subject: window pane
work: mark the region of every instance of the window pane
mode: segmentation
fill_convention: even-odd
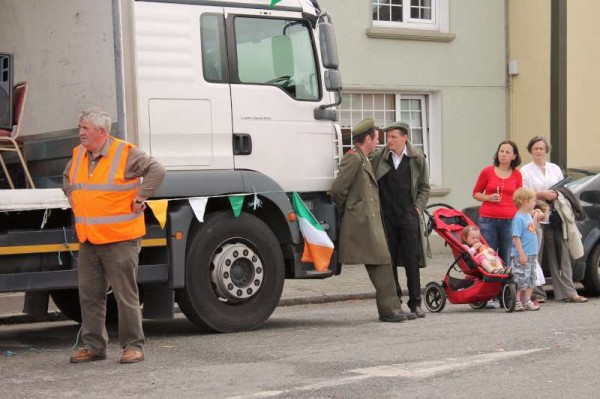
[[[345,148],[346,146],[350,147],[352,146],[351,137],[351,129],[349,128],[346,128],[342,129],[342,144]]]
[[[238,17],[235,21],[235,36],[237,54],[239,79],[243,83],[266,84],[279,87],[295,98],[303,100],[317,100],[319,96],[319,90],[316,64],[309,31],[306,25],[302,22],[289,20],[250,18]]]
[[[411,115],[410,123],[411,127],[420,127],[422,126],[422,122],[421,113],[419,112],[412,112]]]
[[[423,10],[422,8],[422,13],[421,18],[424,19],[430,20],[432,19],[431,14],[431,9],[428,9],[424,8]]]
[[[348,100],[343,109],[339,107],[340,126],[344,129],[349,129],[365,118],[370,117],[374,119],[376,126],[382,127],[387,125],[394,121],[395,113],[395,94],[375,93],[351,93],[345,92],[343,99],[344,101]],[[342,137],[342,144],[345,152],[352,147],[351,142],[350,132],[347,137]],[[384,138],[380,136],[380,142],[384,143]]]
[[[374,97],[374,109],[381,110],[385,109],[384,108],[384,103],[385,95],[377,94],[375,94]]]
[[[371,94],[364,94],[363,97],[363,108],[366,110],[373,110],[373,95]]]
[[[358,109],[362,109],[363,107],[362,99],[362,95],[360,94],[352,94],[352,109],[354,110]]]
[[[402,111],[401,114],[401,121],[408,123],[410,123],[410,112],[408,111]]]
[[[411,137],[411,142],[416,145],[422,145],[423,143],[423,136],[422,129],[420,128],[411,128],[412,138]]]
[[[402,5],[402,0],[392,0],[391,4],[398,5]]]
[[[388,125],[394,122],[395,120],[395,111],[386,111],[385,114],[385,125]]]
[[[411,0],[410,11],[411,18],[416,19],[431,20],[432,2],[431,0]]]
[[[224,21],[222,16],[212,15],[203,15],[201,18],[201,39],[203,71],[205,79],[212,82],[227,82],[227,66],[225,46]]]
[[[395,96],[393,95],[388,95],[390,94],[386,95],[385,96],[385,109],[388,110],[394,110],[395,108]]]
[[[400,102],[400,106],[402,110],[408,110],[409,108],[409,100],[405,99],[402,99]]]
[[[403,20],[402,6],[391,6],[391,20],[395,22],[402,22]]]
[[[351,113],[347,111],[339,111],[340,124],[342,128],[349,127],[351,127]]]
[[[341,109],[344,110],[349,110],[351,106],[351,96],[348,94],[342,94],[342,98]]]

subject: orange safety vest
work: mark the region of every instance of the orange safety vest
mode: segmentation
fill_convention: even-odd
[[[89,173],[89,164],[88,151],[81,145],[74,148],[71,166],[69,172],[69,180],[71,187],[72,203],[78,240],[82,243],[86,241],[95,244],[104,244],[135,239],[145,235],[145,225],[143,213],[132,213],[132,203],[138,191],[140,184],[140,178],[125,180],[125,169],[130,150],[133,145],[122,140],[114,139],[106,157],[101,157],[92,174]]]

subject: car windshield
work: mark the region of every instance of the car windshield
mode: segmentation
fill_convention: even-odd
[[[565,186],[572,190],[573,190],[585,184],[589,181],[593,179],[597,175],[593,175],[591,176],[585,176],[577,178],[565,184]]]

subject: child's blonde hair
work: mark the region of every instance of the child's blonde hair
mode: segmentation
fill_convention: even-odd
[[[462,230],[461,234],[461,238],[463,242],[467,242],[466,241],[470,232],[473,231],[480,231],[480,230],[477,226],[471,225],[466,225]]]
[[[525,187],[521,187],[516,190],[513,196],[513,201],[515,204],[517,208],[521,208],[522,204],[526,201],[528,200],[535,199],[536,195],[534,191],[532,189]]]

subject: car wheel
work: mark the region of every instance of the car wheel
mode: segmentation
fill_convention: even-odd
[[[598,243],[593,250],[590,255],[586,267],[585,276],[583,282],[587,295],[592,296],[600,296],[600,243]]]
[[[185,285],[177,294],[177,301],[182,311],[189,320],[204,330],[219,332],[234,332],[255,329],[265,322],[275,309],[281,296],[284,282],[284,261],[280,245],[272,230],[261,219],[243,212],[237,219],[231,211],[221,211],[208,215],[203,223],[191,236],[186,257]]]

